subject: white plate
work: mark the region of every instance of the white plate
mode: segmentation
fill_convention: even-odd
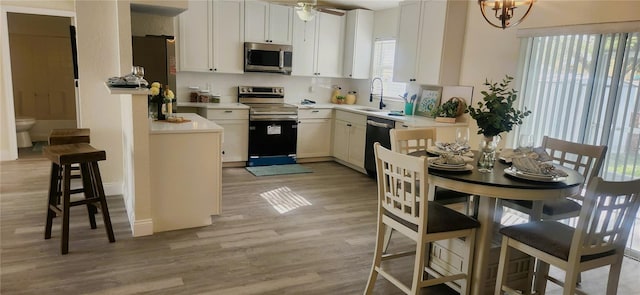
[[[504,172],[509,175],[519,178],[529,180],[543,182],[560,182],[566,180],[566,177],[557,177],[546,175],[542,175],[523,172],[511,167],[504,169]]]
[[[454,171],[459,172],[466,171],[470,171],[475,167],[469,164],[468,164],[461,166],[437,166],[430,163],[429,165],[429,169],[439,170],[444,171]]]
[[[465,163],[457,164],[440,163],[436,161],[431,161],[433,162],[428,163],[432,166],[444,168],[460,168],[465,166],[466,165]]]

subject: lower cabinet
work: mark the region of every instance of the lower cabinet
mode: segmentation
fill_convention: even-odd
[[[364,169],[364,157],[366,133],[366,116],[344,111],[336,111],[336,116],[334,128],[333,145],[333,156],[337,159],[353,165],[358,168]]]
[[[332,109],[299,109],[298,114],[299,120],[298,125],[297,148],[297,158],[327,157],[331,156],[332,128]]]
[[[222,162],[246,162],[248,159],[248,143],[249,123],[248,121],[249,113],[248,109],[204,109],[205,114],[200,114],[208,119],[223,127]]]

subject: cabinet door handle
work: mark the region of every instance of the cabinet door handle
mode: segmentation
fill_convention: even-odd
[[[223,112],[227,113],[231,113],[234,111],[230,110],[226,110]]]
[[[318,110],[313,110],[312,113],[317,113],[320,111]]]
[[[352,127],[352,124],[348,123],[347,125],[348,127]]]

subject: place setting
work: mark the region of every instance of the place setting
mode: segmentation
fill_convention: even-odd
[[[459,155],[449,154],[442,154],[437,157],[432,157],[428,158],[429,169],[441,170],[442,171],[462,172],[469,171],[473,170],[474,166],[468,163],[474,160],[472,159],[468,160],[464,157]]]
[[[569,175],[568,173],[564,171],[564,167],[556,165],[550,162],[542,162],[532,158],[526,157],[512,158],[512,166],[504,169],[505,174],[521,179],[532,181],[545,182],[560,182],[566,180]]]

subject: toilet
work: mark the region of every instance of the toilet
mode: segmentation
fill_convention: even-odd
[[[34,125],[36,123],[36,119],[31,117],[21,116],[16,116],[16,128],[17,144],[18,148],[32,147],[32,143],[29,131]]]

